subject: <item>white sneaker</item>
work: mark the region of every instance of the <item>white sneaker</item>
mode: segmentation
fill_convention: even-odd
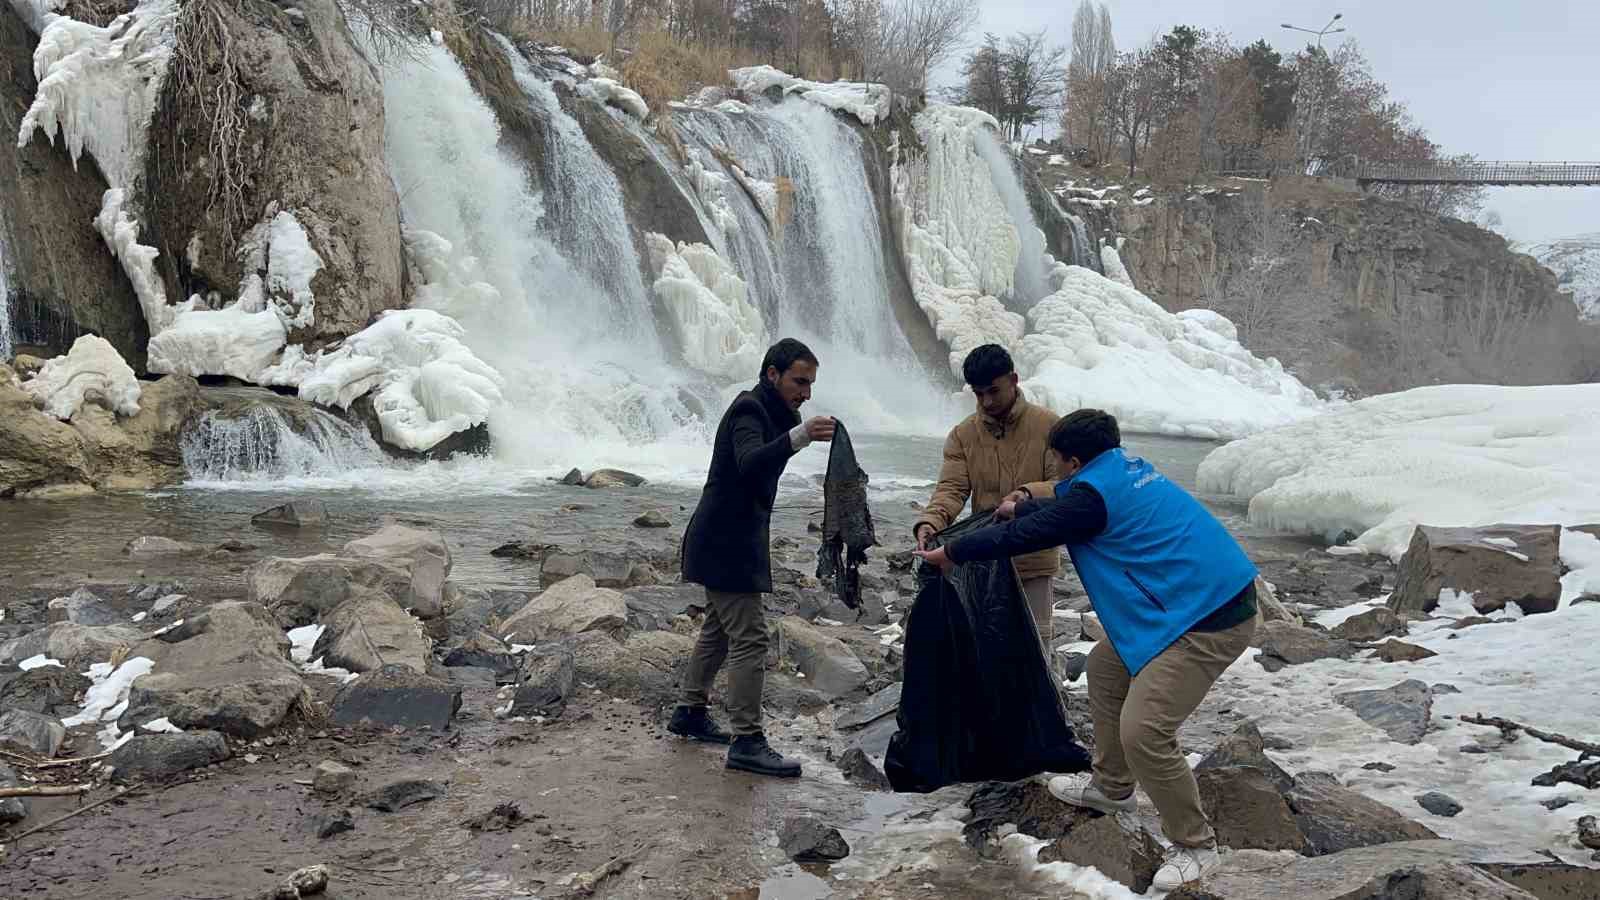
[[[1048,787],[1051,794],[1059,800],[1075,806],[1093,809],[1109,815],[1137,812],[1137,802],[1133,794],[1121,800],[1113,800],[1100,792],[1091,779],[1075,778],[1068,776],[1057,776],[1049,781]]]
[[[1161,891],[1171,891],[1199,881],[1221,865],[1220,855],[1215,848],[1197,848],[1174,846],[1166,853],[1164,863],[1154,876],[1152,887]]]

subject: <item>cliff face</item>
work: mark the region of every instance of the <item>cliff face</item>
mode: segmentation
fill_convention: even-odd
[[[1580,325],[1572,298],[1561,291],[1555,275],[1492,232],[1317,179],[1285,179],[1272,182],[1224,180],[1212,187],[1138,195],[1126,189],[1112,189],[1099,198],[1064,186],[1060,173],[1042,172],[1046,184],[1054,184],[1065,211],[1083,217],[1091,234],[1107,240],[1123,237],[1120,254],[1137,287],[1169,309],[1215,308],[1234,318],[1252,351],[1278,357],[1308,382],[1361,395],[1441,382],[1560,383],[1583,380],[1596,364],[1596,329]]]

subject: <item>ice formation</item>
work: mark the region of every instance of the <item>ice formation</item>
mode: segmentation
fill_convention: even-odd
[[[97,335],[83,335],[77,338],[67,354],[47,361],[34,377],[22,385],[23,390],[43,404],[45,413],[64,421],[71,419],[90,393],[98,394],[113,412],[123,416],[138,414],[141,388],[135,374],[110,343]]]
[[[1258,434],[1213,451],[1200,466],[1198,480],[1202,491],[1235,495],[1248,501],[1251,520],[1269,527],[1332,537],[1346,531],[1358,534],[1355,547],[1399,559],[1415,525],[1472,526],[1501,522],[1579,524],[1600,522],[1600,411],[1600,384],[1529,387],[1466,385],[1435,386],[1368,398],[1298,423]]]
[[[613,106],[642,121],[649,114],[648,104],[639,94],[610,78],[596,77],[580,83],[578,89],[579,94],[600,104]]]
[[[829,109],[853,115],[864,124],[869,126],[889,117],[891,93],[888,87],[878,84],[839,81],[830,83],[813,82],[797,78],[770,66],[763,65],[730,70],[729,74],[736,87],[749,94],[761,94],[775,86],[785,94],[797,94],[809,101]]]
[[[746,286],[726,260],[705,244],[677,243],[658,233],[647,234],[653,269],[659,274],[653,286],[658,301],[667,309],[682,346],[686,362],[701,371],[733,381],[744,379],[757,370],[770,339],[759,312],[748,300]]]

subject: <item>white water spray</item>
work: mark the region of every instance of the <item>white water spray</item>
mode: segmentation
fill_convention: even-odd
[[[238,412],[208,411],[184,432],[179,444],[190,481],[204,483],[271,481],[334,475],[350,471],[386,467],[392,463],[364,429],[314,407],[303,407],[292,414],[265,401]]]

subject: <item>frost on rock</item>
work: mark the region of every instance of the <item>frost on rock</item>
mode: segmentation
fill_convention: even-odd
[[[141,388],[135,374],[110,343],[95,334],[78,337],[67,354],[48,361],[33,378],[22,385],[23,390],[42,403],[47,414],[64,421],[69,420],[91,393],[98,395],[113,412],[123,416],[132,416],[138,413]]]
[[[1504,522],[1573,525],[1600,521],[1600,405],[1600,384],[1524,387],[1469,385],[1432,386],[1368,398],[1299,423],[1258,434],[1212,452],[1199,467],[1198,486],[1202,492],[1232,494],[1249,501],[1250,520],[1273,528],[1332,537],[1347,530],[1358,534],[1354,547],[1398,560],[1407,548],[1414,526],[1470,527]]]
[[[407,450],[427,451],[451,435],[487,422],[489,411],[502,402],[503,378],[461,343],[465,332],[454,319],[430,309],[388,310],[373,325],[345,339],[338,348],[308,358],[298,346],[285,353],[285,361],[264,375],[272,383],[299,383],[299,397],[315,403],[347,409],[359,397],[371,391],[385,442]]]
[[[304,329],[314,325],[314,298],[311,283],[323,266],[323,261],[311,246],[308,236],[296,217],[290,211],[281,211],[272,219],[268,229],[268,238],[266,292],[287,329]]]
[[[690,148],[687,152],[686,171],[708,217],[715,226],[725,234],[731,235],[739,230],[739,222],[726,193],[732,186],[732,180],[718,171],[713,164],[708,164],[701,149]]]
[[[757,178],[749,174],[738,165],[730,165],[731,172],[755,203],[768,223],[774,227],[778,226],[780,217],[779,198],[779,190],[776,183]]]
[[[1102,267],[1106,277],[1115,282],[1129,288],[1135,288],[1132,278],[1120,257],[1119,248],[1121,241],[1119,237],[1117,247],[1109,244],[1102,246],[1100,252]]]
[[[227,375],[253,383],[262,383],[263,373],[272,365],[285,344],[288,335],[276,310],[266,309],[251,313],[241,301],[221,310],[193,309],[191,300],[169,326],[151,338],[148,347],[148,367],[154,372],[196,376]]]
[[[891,91],[886,85],[843,81],[825,83],[802,80],[770,66],[763,65],[730,70],[729,75],[735,86],[746,93],[761,94],[774,87],[780,88],[784,95],[797,94],[807,101],[855,116],[862,124],[870,126],[879,121],[887,119],[890,113]]]
[[[608,77],[596,77],[583,82],[578,86],[579,94],[599,104],[614,106],[635,118],[642,120],[648,116],[649,111],[647,102],[637,93]]]
[[[1034,330],[1021,340],[1016,359],[1031,398],[1062,413],[1080,407],[1102,408],[1118,417],[1124,431],[1216,438],[1237,437],[1305,418],[1320,410],[1323,402],[1275,361],[1255,358],[1236,341],[1231,323],[1213,312],[1174,315],[1143,294],[1082,267],[1058,265],[1051,279],[1060,285],[1055,293],[1041,300],[1028,314]]]
[[[151,334],[156,335],[168,327],[181,309],[168,305],[164,286],[155,268],[155,260],[160,254],[156,248],[139,244],[139,224],[127,208],[127,195],[125,189],[113,187],[103,194],[101,210],[95,220],[96,227],[129,278]]]
[[[705,244],[680,243],[675,246],[670,239],[656,232],[647,235],[653,269],[659,274],[653,286],[658,301],[668,310],[686,361],[699,370],[731,380],[743,379],[758,368],[769,338],[759,311],[748,301],[747,288],[730,264]]]

